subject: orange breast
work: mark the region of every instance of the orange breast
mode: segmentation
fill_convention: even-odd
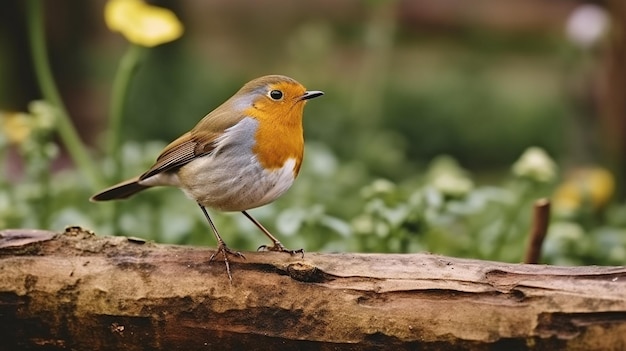
[[[276,170],[281,168],[285,163],[290,158],[295,160],[294,170],[294,176],[298,174],[301,164],[303,156],[304,144],[302,121],[304,102],[288,103],[278,105],[271,105],[269,109],[263,108],[267,106],[255,106],[246,110],[246,115],[256,119],[260,122],[255,135],[256,144],[253,150],[262,166],[268,170]]]

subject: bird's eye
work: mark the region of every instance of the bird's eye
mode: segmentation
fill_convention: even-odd
[[[273,90],[269,92],[269,97],[274,100],[277,101],[281,100],[283,98],[283,94],[282,91],[278,90]]]

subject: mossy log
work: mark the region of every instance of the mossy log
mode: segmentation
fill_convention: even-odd
[[[626,350],[626,267],[563,267],[503,263],[453,258],[430,254],[349,254],[306,253],[304,257],[272,252],[245,252],[246,259],[232,259],[231,266],[234,281],[230,284],[222,261],[207,262],[214,250],[207,248],[156,244],[126,237],[105,237],[74,227],[60,233],[32,230],[8,230],[0,232],[0,350],[103,350],[263,350],[267,349],[318,350]]]

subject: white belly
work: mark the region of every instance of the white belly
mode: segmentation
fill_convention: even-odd
[[[261,206],[270,203],[287,191],[294,181],[294,168],[296,163],[294,159],[287,160],[281,168],[270,171],[264,170],[255,158],[252,162],[248,159],[247,164],[240,163],[233,165],[232,159],[222,158],[214,158],[210,156],[205,156],[191,162],[181,168],[179,172],[183,175],[179,180],[182,189],[188,196],[204,206],[224,211],[241,211]],[[195,177],[184,176],[190,174],[200,175]]]
[[[175,172],[164,172],[143,180],[141,184],[151,186],[167,185],[181,188],[188,196],[204,206],[224,211],[241,211],[261,206],[271,202],[283,194],[294,182],[296,160],[292,158],[286,160],[281,168],[268,171],[263,168],[252,151],[254,144],[254,134],[258,126],[258,122],[251,118],[244,118],[241,122],[226,130],[222,136],[218,138],[216,147],[211,153],[197,158],[181,167]]]

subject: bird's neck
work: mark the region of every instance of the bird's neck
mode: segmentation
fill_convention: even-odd
[[[282,168],[289,159],[295,160],[294,171],[294,177],[298,174],[302,162],[304,147],[304,142],[302,122],[302,108],[299,106],[294,106],[292,111],[277,111],[271,117],[262,111],[254,110],[248,111],[247,115],[258,120],[258,127],[255,133],[255,137],[256,143],[253,150],[262,166],[267,170],[276,170]]]

